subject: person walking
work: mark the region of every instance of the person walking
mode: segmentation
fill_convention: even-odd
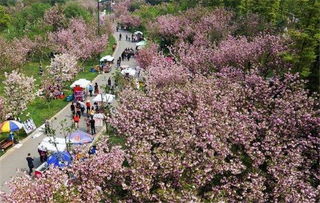
[[[94,92],[96,95],[99,94],[99,87],[97,83],[95,83],[94,90]]]
[[[95,120],[92,118],[90,121],[91,133],[92,135],[96,134],[95,124]]]
[[[31,155],[29,152],[26,158],[28,164],[29,170],[29,175],[31,176],[34,166],[33,162],[34,160],[31,156]]]
[[[46,135],[50,133],[50,124],[49,120],[46,120],[45,123],[45,133]]]
[[[72,114],[73,116],[75,113],[75,106],[73,102],[70,107]]]
[[[73,116],[73,119],[76,130],[77,129],[79,128],[79,124],[80,118],[78,114],[77,114]]]
[[[81,117],[81,108],[80,103],[77,103],[76,106],[76,113],[79,117],[80,119]]]
[[[107,82],[107,83],[109,87],[110,88],[111,88],[112,82],[111,83],[111,79],[110,76]]]
[[[81,115],[84,116],[85,108],[86,108],[84,104],[80,104]]]
[[[92,97],[93,89],[93,87],[91,83],[88,88],[90,96],[91,97]]]
[[[91,108],[91,104],[89,100],[87,100],[86,103],[86,113],[89,118],[89,113]]]
[[[122,35],[120,32],[119,37],[119,41],[121,41]]]
[[[90,133],[90,121],[89,117],[87,118],[86,118],[85,122],[86,120],[86,129],[87,133]]]

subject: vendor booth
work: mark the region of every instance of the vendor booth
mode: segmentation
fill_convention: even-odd
[[[134,36],[133,40],[134,42],[138,42],[142,40],[143,40],[143,33],[140,31],[136,31],[135,33],[134,31]]]
[[[67,138],[68,141],[72,144],[84,144],[91,143],[93,141],[93,137],[89,134],[80,130],[78,130],[70,134]]]
[[[78,101],[84,101],[85,95],[85,88],[83,88],[78,85],[76,85],[73,89],[74,100],[77,102]]]
[[[111,69],[111,67],[114,62],[114,57],[110,55],[109,55],[102,57],[100,60],[100,68],[105,72],[109,72]]]
[[[88,87],[90,85],[91,81],[84,79],[80,79],[76,81],[72,83],[73,84],[69,87],[72,88],[73,88],[77,86],[77,85],[84,89]]]

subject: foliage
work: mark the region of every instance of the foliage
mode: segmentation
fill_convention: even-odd
[[[8,27],[10,21],[10,17],[7,13],[5,9],[5,7],[1,6],[0,7],[0,31],[2,31]]]
[[[91,16],[89,12],[87,10],[80,6],[74,3],[71,3],[67,4],[63,11],[64,15],[68,18],[81,18],[85,20],[85,21],[89,21]]]
[[[25,35],[32,38],[36,35],[42,35],[46,33],[49,29],[47,25],[43,24],[42,19],[46,10],[49,9],[50,5],[42,3],[35,3],[37,4],[33,4],[30,6],[25,8],[24,7],[22,11],[15,13],[12,17],[12,21],[7,36],[11,39],[17,37],[21,37]]]

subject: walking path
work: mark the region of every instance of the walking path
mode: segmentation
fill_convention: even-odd
[[[36,169],[40,165],[40,161],[39,156],[37,149],[38,145],[42,140],[45,136],[43,132],[43,125],[18,144],[7,151],[4,155],[0,157],[0,191],[8,191],[7,185],[6,187],[4,183],[10,179],[10,178],[18,175],[18,170],[23,171],[27,171],[27,164],[26,157],[29,152],[34,158],[34,164]],[[72,119],[70,107],[71,104],[69,104],[55,115],[50,121],[51,127],[57,131],[57,137],[62,137],[60,122],[66,122],[66,126],[70,126],[72,122]],[[125,35],[127,34],[131,36],[131,33],[124,31],[114,32],[114,36],[117,41],[117,47],[113,55],[115,59],[115,63],[121,55],[125,48],[135,48],[135,44],[125,40]],[[93,85],[96,81],[99,86],[99,91],[103,90],[107,83],[108,78],[110,77],[115,70],[114,66],[110,72],[111,73],[104,73],[99,75],[92,81]],[[131,67],[136,67],[136,62],[133,58],[129,61],[123,61],[122,64],[128,65]],[[86,132],[86,125],[84,120],[81,116],[81,119],[79,129]],[[102,126],[96,129],[98,134],[102,129]],[[119,36],[120,32],[122,35],[122,39],[123,40],[119,41]],[[93,97],[89,99],[93,100]],[[112,83],[114,82],[112,79]]]

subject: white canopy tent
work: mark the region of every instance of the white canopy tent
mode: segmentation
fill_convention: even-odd
[[[42,141],[38,147],[38,149],[52,152],[63,151],[65,151],[67,146],[64,138],[57,138],[49,137],[45,137]]]
[[[141,41],[137,43],[136,42],[136,46],[146,46],[147,42],[145,41]]]
[[[87,88],[91,82],[88,80],[84,79],[80,79],[76,81],[72,83],[73,84],[69,87],[73,88],[77,85],[78,85],[82,88]]]
[[[135,33],[134,31],[134,35],[138,35],[138,34],[142,35],[144,34],[140,31],[136,31]]]
[[[101,62],[104,61],[112,62],[114,59],[114,57],[110,55],[107,55],[105,56],[100,59]]]
[[[115,97],[115,95],[109,94],[98,94],[93,100],[93,102],[103,102],[112,103],[114,101]]]
[[[136,76],[136,72],[138,72],[133,68],[127,68],[123,70],[122,69],[121,74],[125,75],[128,74],[130,76],[134,76],[132,77]]]

